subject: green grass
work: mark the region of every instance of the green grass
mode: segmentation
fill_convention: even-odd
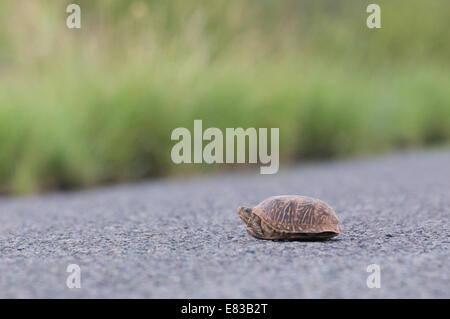
[[[450,114],[449,45],[444,30],[448,30],[448,6],[444,1],[428,2],[408,1],[410,5],[381,1],[383,30],[368,30],[365,26],[365,2],[333,1],[309,1],[299,4],[294,1],[224,1],[210,2],[170,1],[166,2],[80,1],[83,17],[81,30],[67,30],[64,26],[64,4],[38,0],[31,10],[22,10],[11,1],[0,5],[0,70],[0,191],[27,193],[52,188],[70,188],[210,169],[200,165],[173,165],[170,160],[171,130],[180,126],[192,128],[194,119],[203,119],[203,127],[280,127],[280,160],[287,162],[311,158],[344,156],[448,142],[450,138]],[[16,15],[25,19],[23,25],[18,24]],[[216,165],[214,169],[229,167]]]

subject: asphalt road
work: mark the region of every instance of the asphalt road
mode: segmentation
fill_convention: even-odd
[[[299,167],[282,167],[277,175],[263,176],[249,172],[220,175],[213,177],[155,181],[68,193],[50,194],[28,198],[0,198],[0,297],[51,297],[88,298],[92,297],[209,298],[259,298],[350,297],[363,298],[450,297],[450,149],[404,153],[374,158],[306,164]],[[277,242],[257,240],[248,236],[236,212],[238,205],[254,205],[265,198],[277,194],[301,194],[320,198],[334,207],[344,227],[344,232],[334,239],[326,242]],[[81,269],[81,288],[70,289],[66,286],[67,264],[77,263]],[[366,281],[369,274],[366,269],[369,264],[379,264],[381,288],[367,288]]]

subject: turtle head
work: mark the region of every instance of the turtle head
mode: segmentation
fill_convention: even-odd
[[[252,208],[251,208],[240,206],[237,211],[238,214],[244,223],[248,225],[250,220],[250,218],[252,214]]]

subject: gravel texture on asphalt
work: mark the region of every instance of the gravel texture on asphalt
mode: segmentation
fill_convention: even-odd
[[[424,151],[415,151],[377,157],[306,164],[296,167],[282,167],[277,175],[258,175],[258,170],[179,180],[159,180],[67,193],[55,193],[25,198],[0,198],[0,297],[81,298],[99,297],[148,298],[306,298],[323,297],[387,298],[426,297],[450,298],[450,226],[450,148]],[[236,212],[238,205],[253,206],[269,196],[279,194],[300,194],[323,199],[335,209],[344,227],[344,232],[334,239],[326,242],[280,242],[257,240],[248,235]],[[81,289],[69,289],[66,285],[67,265],[74,263],[81,267]],[[381,287],[369,289],[366,285],[369,264],[379,264],[381,271]]]

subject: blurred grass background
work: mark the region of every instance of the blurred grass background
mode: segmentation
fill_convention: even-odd
[[[204,170],[205,166],[191,165],[176,166],[170,161],[171,131],[180,126],[192,128],[194,119],[203,119],[203,127],[280,127],[280,153],[282,162],[370,153],[399,148],[445,143],[450,140],[450,45],[448,38],[450,7],[448,0],[375,1],[381,6],[382,29],[368,29],[366,7],[371,1],[334,0],[282,1],[263,0],[165,1],[78,0],[82,13],[82,29],[66,29],[66,6],[73,1],[6,1],[0,2],[0,192],[28,193],[53,188],[69,188]],[[231,166],[215,164],[214,169]]]

